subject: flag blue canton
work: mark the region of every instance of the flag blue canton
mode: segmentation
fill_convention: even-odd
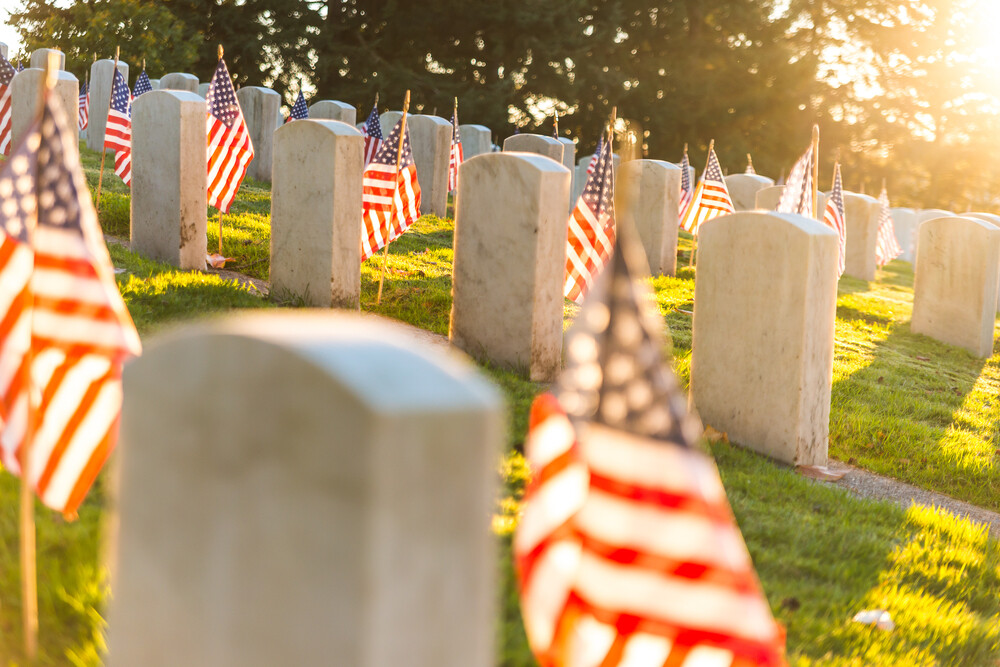
[[[400,133],[402,123],[397,123],[390,135],[384,141],[379,151],[371,162],[391,166],[395,168],[399,149]],[[410,143],[408,129],[403,144],[403,149],[399,164],[399,170],[401,171],[407,167],[415,164]]]
[[[302,92],[300,91],[296,100],[291,109],[290,118],[292,120],[308,119],[309,116],[307,107]]]
[[[220,59],[219,64],[210,83],[206,98],[206,103],[209,114],[213,116],[228,127],[232,128],[240,114],[240,110],[230,76],[224,61]]]
[[[10,84],[17,71],[9,61],[0,54],[0,85],[6,86]]]
[[[145,93],[152,91],[152,87],[151,82],[145,70],[143,70],[140,74],[135,84],[133,96],[137,97]]]
[[[111,98],[111,108],[129,117],[130,117],[130,109],[131,95],[126,81],[120,70],[115,69],[115,73]]]
[[[381,140],[383,137],[381,130],[380,118],[377,112],[377,107],[374,106],[366,122],[365,129],[366,136],[377,138]]]

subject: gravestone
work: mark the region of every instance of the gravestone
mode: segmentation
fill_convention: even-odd
[[[935,217],[920,224],[917,260],[915,274],[911,331],[929,336],[939,341],[965,349],[977,357],[986,358],[992,355],[994,330],[998,300],[998,282],[1000,278],[1000,229],[988,222],[973,217]]]
[[[150,83],[152,90],[156,90],[160,89],[160,79],[150,79]]]
[[[418,181],[421,189],[421,213],[445,217],[447,213],[448,185],[448,173],[452,132],[452,124],[443,118],[427,115],[416,114],[407,116],[407,126],[409,131],[414,160],[416,164]]]
[[[271,89],[255,86],[246,86],[237,91],[236,95],[245,120],[254,150],[254,157],[249,165],[247,173],[251,178],[269,182],[271,178],[272,166],[272,144],[274,131],[281,121],[280,107],[281,103],[281,96]]]
[[[497,153],[478,156],[464,163],[457,196],[454,247],[453,296],[449,337],[453,344],[477,358],[506,367],[523,370],[532,381],[552,382],[559,373],[562,348],[563,290],[565,279],[567,232],[566,202],[570,185],[570,174],[563,166],[536,154]]]
[[[197,94],[204,99],[207,95],[210,83],[199,83],[197,90]]]
[[[356,124],[356,110],[354,106],[339,101],[331,100],[321,100],[314,103],[308,107],[309,119],[326,120],[333,120],[340,121],[352,126]]]
[[[503,144],[503,152],[524,152],[533,153],[545,156],[563,165],[563,155],[564,151],[562,143],[551,137],[536,134],[522,133],[508,137]]]
[[[857,278],[868,281],[874,280],[877,267],[876,252],[880,207],[878,200],[870,196],[848,192],[843,193],[845,213],[846,239],[845,258],[845,274]]]
[[[130,237],[132,250],[144,256],[187,270],[204,270],[207,250],[207,156],[206,103],[201,97],[188,91],[156,90],[137,97],[133,104],[132,172]]]
[[[2,54],[5,59],[9,59],[8,52],[9,54],[9,47],[6,43],[0,42],[0,54]]]
[[[902,252],[898,259],[913,263],[915,259],[915,249],[918,223],[917,218],[916,211],[909,208],[892,208],[891,211],[896,238]]]
[[[10,86],[11,112],[11,153],[15,150],[36,118],[41,89],[44,85],[44,69],[27,68],[13,76]],[[79,83],[75,76],[64,70],[59,70],[57,74],[54,96],[58,101],[67,119],[66,129],[72,134],[74,150],[79,154],[79,127],[77,123],[79,98]]]
[[[779,203],[785,186],[772,185],[767,187],[761,188],[755,193],[755,210],[775,211]]]
[[[712,219],[699,228],[698,277],[695,286],[691,367],[691,398],[704,423],[728,435],[731,440],[786,463],[800,465],[825,465],[827,461],[839,247],[837,233],[818,221],[798,215],[757,212],[744,212]]]
[[[637,231],[645,252],[651,275],[675,275],[678,229],[681,171],[676,165],[663,161],[642,159],[624,163],[618,173],[615,192],[615,205],[616,221],[631,224]]]
[[[64,53],[57,49],[45,48],[41,48],[31,52],[29,60],[29,67],[33,68],[44,69],[48,62],[49,54],[54,53],[58,55],[59,59],[59,70],[65,70],[65,62],[66,58]]]
[[[402,116],[402,111],[386,111],[379,116],[380,126],[384,138],[387,138]]]
[[[180,90],[185,90],[197,94],[199,87],[199,81],[197,77],[192,74],[186,73],[170,73],[163,76],[160,80],[160,85],[159,89]]]
[[[491,140],[492,134],[490,129],[482,125],[471,124],[461,125],[460,123],[459,129],[460,137],[463,148],[463,155],[465,159],[470,159],[482,154],[487,154],[492,152],[492,144]]]
[[[754,174],[734,174],[724,178],[736,212],[758,208],[756,198],[759,191],[774,186],[773,179]]]
[[[575,189],[576,169],[576,144],[572,139],[561,137],[557,139],[563,146],[563,156],[562,163],[571,173],[571,186],[569,194],[569,206],[571,211],[575,203],[572,199],[572,194]]]
[[[275,132],[272,177],[270,263],[271,293],[281,299],[296,298],[307,306],[359,308],[360,288],[363,154],[364,140],[360,132],[349,125],[337,121],[308,119],[286,124]]]
[[[577,201],[585,186],[588,176],[587,169],[593,156],[593,152],[578,159],[574,181],[573,194],[571,198],[571,211],[575,206]],[[613,154],[613,170],[616,174],[621,163],[621,157],[617,154]]]
[[[111,90],[113,80],[114,60],[110,59],[97,60],[91,65],[89,82],[90,100],[87,140],[87,148],[94,151],[100,151],[104,148],[106,122],[109,110]],[[129,66],[126,62],[118,60],[118,68],[127,82],[129,79]]]
[[[993,214],[982,212],[970,212],[963,215],[963,217],[971,217],[988,223],[999,229],[1000,229],[1000,215]],[[1000,313],[1000,290],[998,290],[997,312]]]
[[[957,214],[941,209],[922,209],[917,211],[916,210],[917,224],[919,225],[925,221],[939,217],[953,217]]]
[[[331,665],[434,667],[492,667],[497,544],[488,520],[496,503],[496,465],[504,439],[502,398],[471,364],[414,339],[412,334],[385,320],[342,314],[272,312],[191,326],[154,342],[126,368],[121,440],[112,491],[118,545],[109,545],[113,563],[107,663],[111,667]]]

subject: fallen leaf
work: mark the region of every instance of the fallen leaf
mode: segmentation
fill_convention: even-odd
[[[883,376],[879,376],[877,380],[878,383],[881,384],[884,382],[884,378]]]
[[[856,465],[857,463],[857,459],[854,457],[850,457],[848,460],[848,464],[852,465]]]
[[[930,361],[932,360],[928,357],[920,356],[916,356],[914,357],[918,360],[925,361]]]
[[[906,458],[902,458],[898,460],[901,465],[909,465],[910,463],[910,459]]]
[[[852,620],[857,623],[874,626],[881,630],[890,631],[894,629],[895,625],[888,611],[882,610],[863,610],[855,615]]]
[[[846,472],[835,471],[826,466],[796,466],[795,470],[800,474],[806,477],[822,481],[837,481],[841,479],[845,476]]]
[[[233,258],[227,258],[219,254],[213,253],[207,255],[206,260],[207,263],[211,268],[220,269],[225,267],[226,262],[233,261]]]
[[[789,597],[784,599],[781,603],[781,608],[786,609],[793,612],[798,610],[801,606],[801,602],[797,598],[793,597]]]
[[[126,268],[122,268],[114,267],[114,274],[117,275],[122,274],[127,272]]]
[[[710,426],[706,426],[703,435],[708,442],[729,442],[727,433],[721,432]]]

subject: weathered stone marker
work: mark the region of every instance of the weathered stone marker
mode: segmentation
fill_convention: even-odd
[[[532,381],[554,381],[561,364],[563,308],[567,236],[566,202],[570,185],[570,174],[563,166],[541,156],[529,154],[494,153],[475,157],[463,164],[457,199],[454,247],[453,297],[449,337],[454,344],[477,358],[525,371]]]
[[[102,151],[105,139],[105,129],[109,110],[111,89],[113,79],[114,59],[102,59],[91,64],[89,85],[90,97],[89,117],[87,133],[87,148],[94,151]],[[129,81],[129,66],[126,62],[118,60],[118,69],[122,74],[126,81]]]
[[[280,122],[280,115],[281,96],[273,90],[264,87],[248,86],[237,91],[236,95],[247,125],[254,151],[254,159],[250,162],[247,173],[253,179],[270,182],[272,169],[272,144],[274,131]]]
[[[39,95],[44,83],[44,69],[26,68],[14,76],[10,84],[11,98],[11,153],[15,150],[37,116]],[[77,122],[79,89],[79,83],[75,76],[64,70],[60,70],[57,74],[54,94],[68,120],[66,129],[74,136],[73,147],[78,154],[79,138],[79,131]]]
[[[492,152],[492,133],[490,129],[482,125],[473,124],[459,125],[460,138],[462,142],[463,150],[463,156],[467,160],[482,154],[487,154]]]
[[[270,259],[271,293],[279,298],[297,298],[309,306],[359,308],[360,292],[363,151],[364,140],[360,132],[351,126],[337,121],[308,119],[287,124],[275,132],[272,183]]]
[[[417,341],[398,325],[356,315],[285,312],[241,317],[187,328],[152,344],[126,370],[122,433],[114,495],[119,534],[112,580],[108,665],[114,667],[188,665],[256,667],[333,664],[372,667],[488,667],[494,664],[495,540],[489,524],[495,501],[496,463],[504,437],[502,398],[473,366]]]
[[[557,139],[563,146],[563,156],[562,163],[571,173],[571,185],[568,202],[571,211],[575,203],[572,198],[573,191],[575,190],[576,168],[576,145],[573,140],[565,137],[561,137]]]
[[[156,90],[160,89],[160,79],[150,79],[150,83],[152,90]]]
[[[452,124],[448,120],[435,116],[416,114],[407,116],[407,125],[410,136],[414,160],[416,164],[418,180],[421,190],[421,213],[444,217],[447,212],[448,182],[448,172],[452,131]]]
[[[309,118],[319,120],[333,120],[340,121],[352,126],[356,125],[356,111],[355,107],[344,102],[333,100],[321,100],[314,103],[308,107]]]
[[[915,274],[911,330],[931,337],[948,344],[964,348],[977,357],[986,358],[992,355],[994,326],[996,317],[1000,276],[1000,229],[985,221],[970,217],[937,217],[920,224],[919,231],[918,255]]]
[[[50,52],[58,55],[59,59],[59,70],[65,70],[65,62],[66,58],[64,53],[57,49],[45,48],[41,48],[31,52],[29,59],[29,67],[43,69],[47,66]]]
[[[844,192],[845,222],[847,232],[845,264],[845,274],[857,278],[868,281],[874,280],[877,267],[876,252],[880,207],[878,200],[870,196],[847,192]]]
[[[734,174],[724,178],[736,212],[758,209],[757,200],[757,195],[760,191],[774,186],[774,181],[767,177],[754,174]]]
[[[562,143],[552,137],[528,133],[514,134],[503,141],[503,152],[524,152],[533,153],[545,156],[563,165],[563,157],[564,151]]]
[[[207,95],[210,83],[199,83],[197,91],[197,94],[204,99]]]
[[[197,94],[199,86],[199,80],[195,75],[187,73],[170,73],[163,76],[160,80],[160,85],[159,89],[183,90]]]
[[[838,239],[836,232],[821,223],[799,215],[756,212],[743,212],[710,220],[700,228],[692,339],[691,400],[705,423],[729,435],[731,440],[784,462],[799,465],[825,465],[827,460],[837,287]]]
[[[993,214],[982,212],[972,212],[964,214],[964,217],[971,217],[988,223],[994,226],[995,228],[1000,229],[1000,215]],[[1000,313],[1000,288],[998,290],[997,312]]]
[[[634,160],[623,164],[619,170],[615,186],[615,212],[618,223],[629,222],[638,232],[652,275],[675,275],[681,174],[681,170],[671,163],[655,160]]]
[[[380,115],[379,120],[383,137],[387,138],[402,116],[402,111],[386,111]]]
[[[132,168],[130,237],[132,250],[147,257],[168,263],[182,269],[201,270],[205,268],[207,244],[206,102],[199,96],[188,91],[156,90],[139,96],[133,103]]]
[[[898,258],[908,262],[913,263],[915,259],[915,251],[917,231],[917,216],[915,210],[908,208],[892,208],[891,212],[895,234],[902,252]]]
[[[758,210],[773,211],[777,208],[784,190],[784,186],[779,186],[774,185],[758,189],[755,194],[755,203],[754,208]]]

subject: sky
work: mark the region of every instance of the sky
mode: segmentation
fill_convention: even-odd
[[[20,45],[20,40],[16,33],[8,24],[9,12],[21,4],[19,0],[0,0],[0,42],[6,43],[9,48],[9,54],[15,52]]]

